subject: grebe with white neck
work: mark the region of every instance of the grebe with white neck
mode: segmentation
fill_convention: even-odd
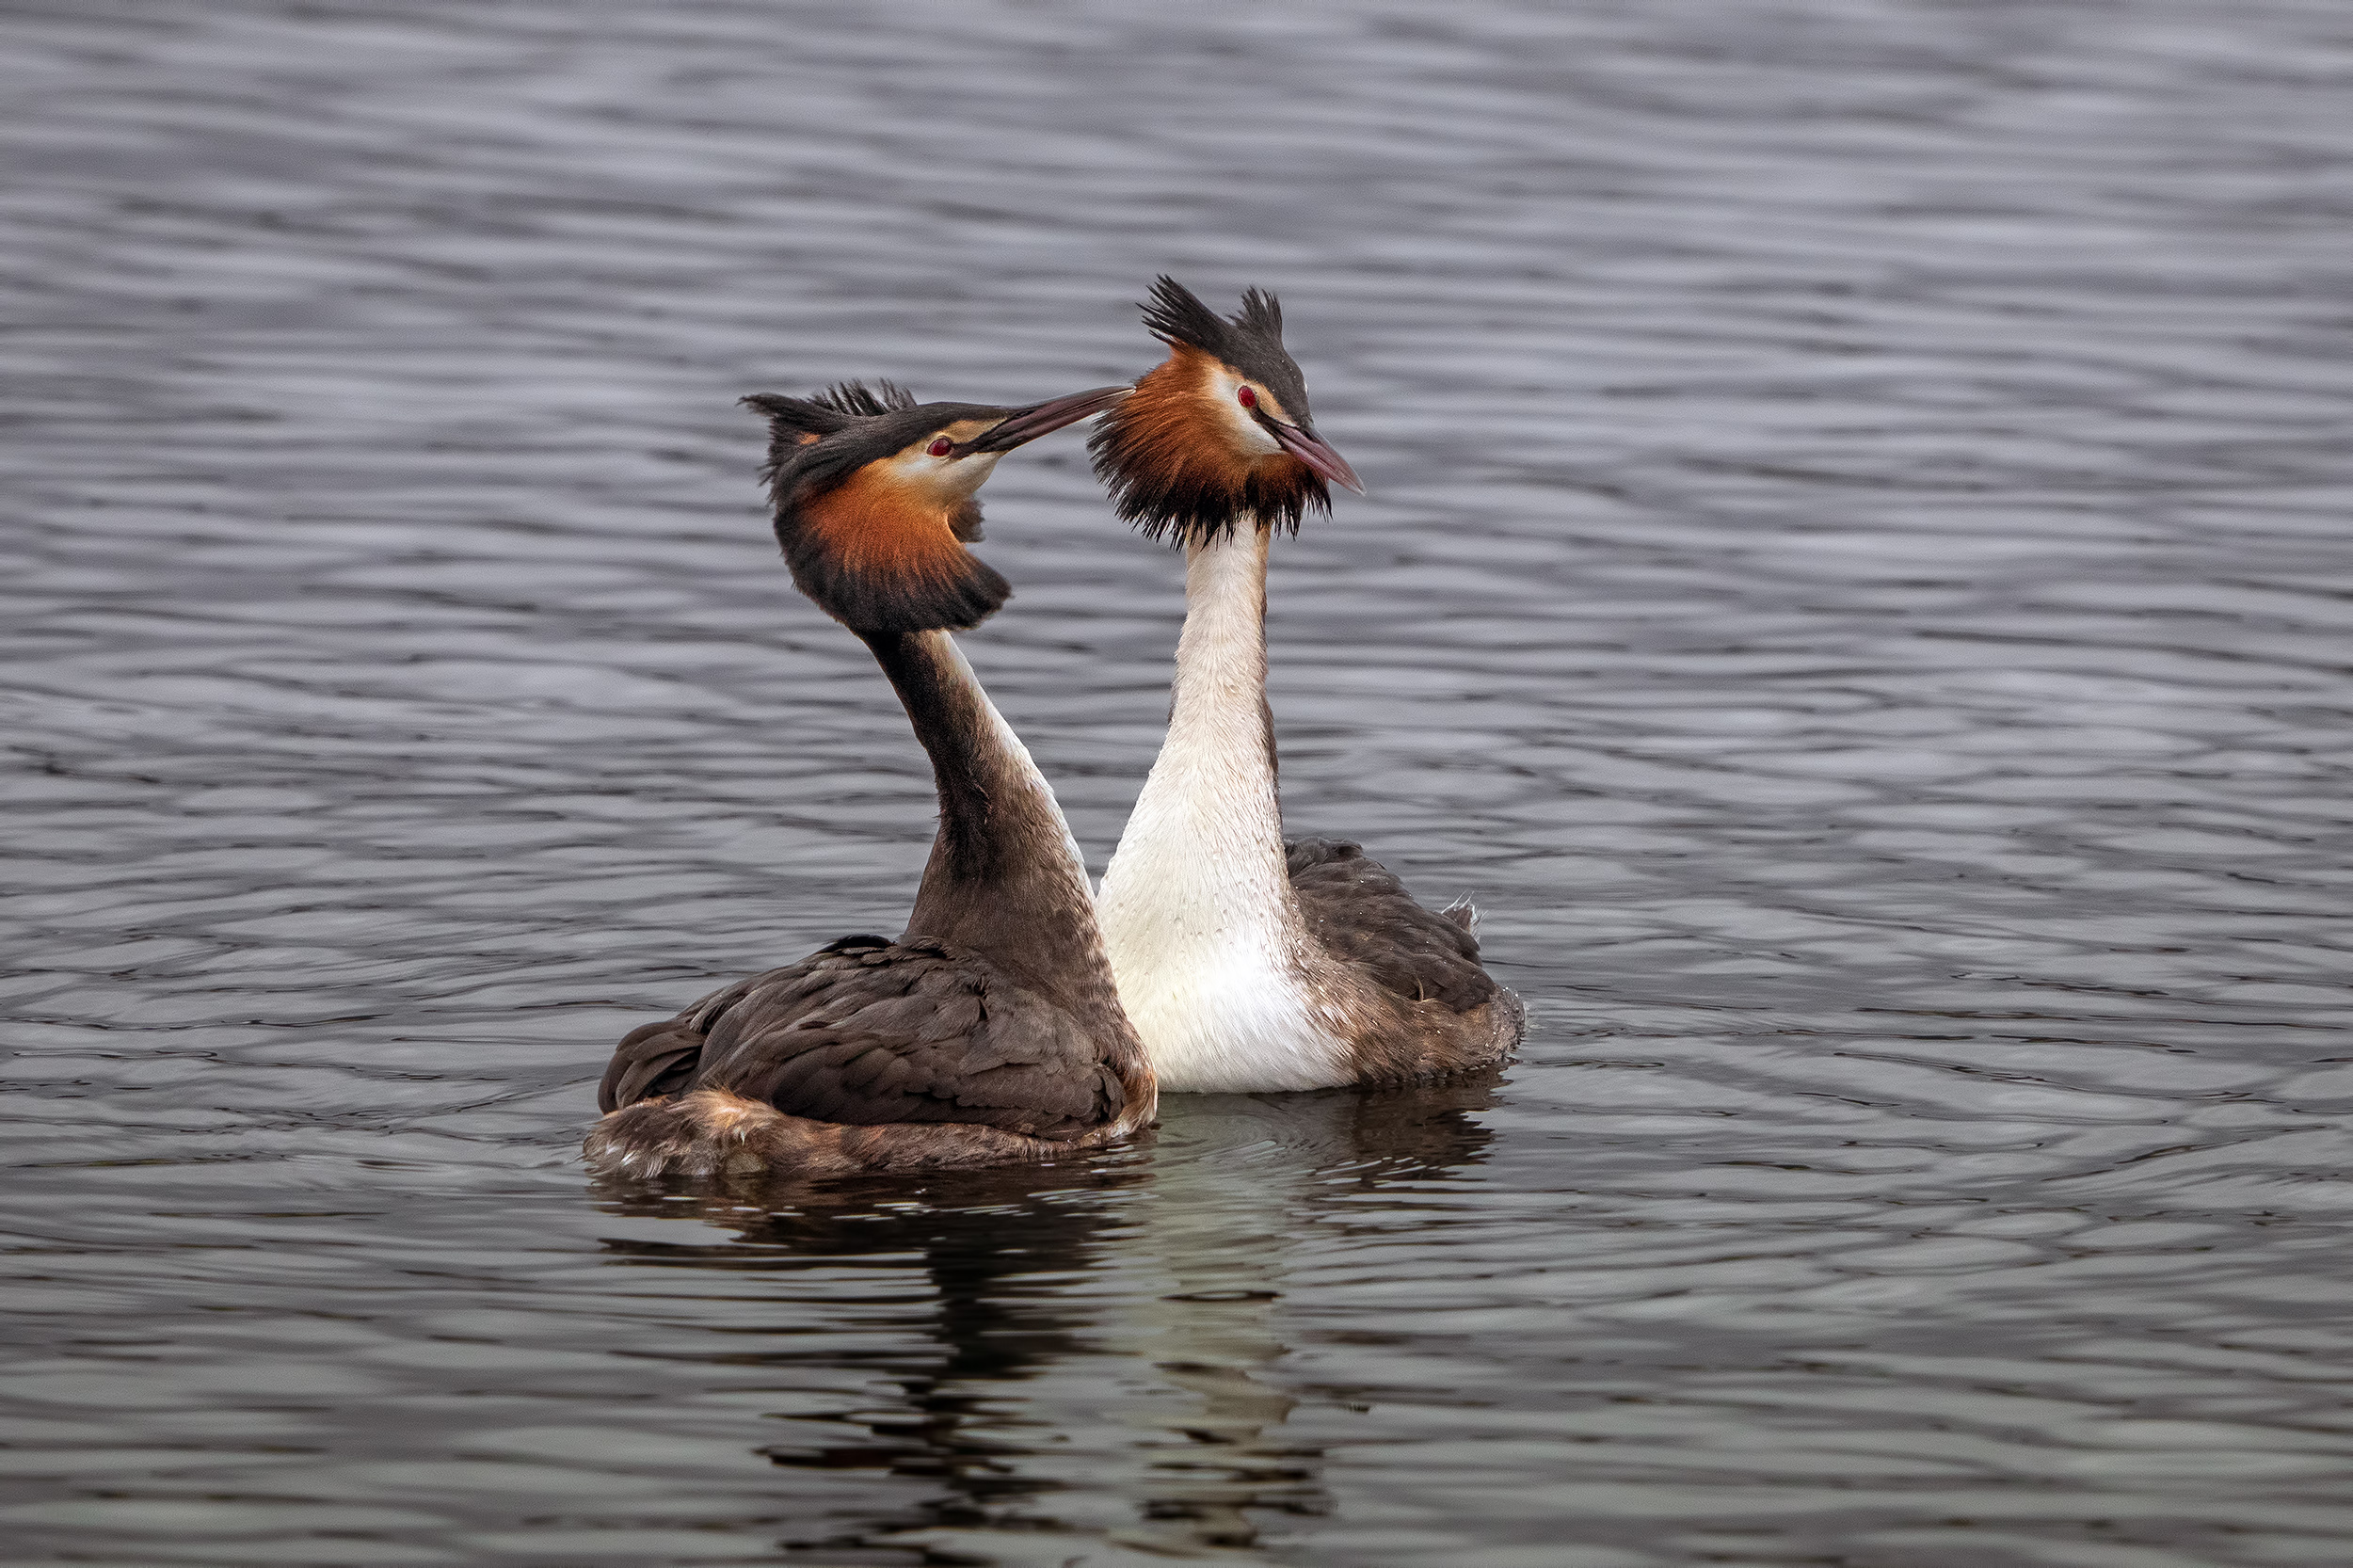
[[[1415,1080],[1469,1070],[1501,1060],[1520,1039],[1524,1009],[1481,967],[1468,905],[1433,913],[1352,841],[1284,839],[1272,715],[1266,697],[1266,571],[1272,537],[1329,504],[1328,480],[1363,493],[1353,469],[1313,430],[1302,374],[1282,344],[1280,306],[1253,289],[1236,317],[1221,318],[1172,279],[1160,278],[1145,309],[1147,325],[1171,351],[1099,424],[1089,447],[1123,517],[1150,536],[1174,536],[1187,551],[1187,614],[1178,647],[1169,732],[1098,890],[1099,923],[1123,1001],[1165,1090],[1293,1090]]]

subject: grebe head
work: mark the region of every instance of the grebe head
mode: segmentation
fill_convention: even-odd
[[[835,617],[860,633],[972,628],[997,610],[1012,592],[1004,578],[964,548],[983,536],[977,493],[1004,452],[1105,408],[1128,394],[1127,387],[1100,388],[1017,408],[946,402],[920,405],[903,389],[884,380],[875,391],[849,381],[808,400],[760,393],[743,400],[771,420],[771,447],[766,470],[777,534],[797,587]]]
[[[1259,526],[1295,530],[1305,510],[1329,510],[1328,480],[1363,494],[1363,486],[1348,463],[1314,432],[1302,373],[1283,345],[1280,304],[1255,287],[1245,292],[1240,313],[1222,319],[1191,292],[1163,275],[1144,308],[1146,325],[1170,349],[1169,359],[1139,380],[1132,395],[1112,407],[1088,441],[1096,474],[1111,490],[1121,516],[1149,536],[1204,542],[1229,534],[1241,514],[1252,514]]]

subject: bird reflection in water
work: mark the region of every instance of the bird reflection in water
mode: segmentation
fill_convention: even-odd
[[[617,1239],[605,1243],[616,1263],[725,1272],[734,1300],[762,1269],[874,1265],[902,1291],[906,1269],[929,1285],[931,1309],[915,1344],[840,1353],[836,1366],[888,1365],[895,1398],[850,1416],[798,1409],[774,1413],[793,1421],[834,1420],[859,1429],[855,1440],[766,1448],[772,1462],[809,1477],[808,1525],[781,1544],[791,1550],[861,1554],[842,1560],[935,1562],[1110,1562],[1220,1556],[1259,1545],[1262,1532],[1329,1512],[1321,1448],[1285,1442],[1282,1430],[1299,1400],[1283,1379],[1289,1272],[1305,1247],[1345,1248],[1339,1229],[1364,1194],[1445,1176],[1481,1160],[1490,1135],[1474,1115],[1493,1102],[1493,1071],[1446,1084],[1369,1093],[1187,1096],[1166,1102],[1157,1142],[1066,1164],[806,1186],[680,1187],[599,1177],[598,1193],[609,1213],[697,1219],[735,1231],[732,1241],[697,1246]],[[859,1472],[929,1483],[930,1495],[909,1506],[902,1490],[862,1497],[846,1478]],[[837,1308],[835,1323],[871,1344],[874,1292],[861,1289]],[[829,1356],[800,1318],[783,1359],[803,1367]],[[1124,1370],[1140,1359],[1158,1373],[1149,1386]]]

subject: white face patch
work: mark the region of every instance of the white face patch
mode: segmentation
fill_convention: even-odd
[[[1252,388],[1259,408],[1273,417],[1280,417],[1279,407],[1262,385],[1249,380],[1226,365],[1213,362],[1207,392],[1240,449],[1252,456],[1272,455],[1283,449],[1239,400],[1238,392],[1246,385]]]
[[[965,421],[928,436],[885,460],[897,481],[945,502],[958,502],[976,492],[991,474],[1002,453],[933,456],[930,448],[940,436],[954,443],[969,440],[992,427],[987,422]]]

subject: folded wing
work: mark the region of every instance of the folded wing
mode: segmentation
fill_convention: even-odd
[[[1125,1100],[1118,1080],[1084,1030],[1068,1014],[969,953],[922,939],[896,943],[876,936],[839,940],[799,963],[759,974],[704,999],[668,1021],[633,1031],[617,1048],[599,1096],[602,1110],[699,1089],[721,1089],[812,1120],[856,1125],[949,1123],[985,1126],[1048,1139],[1074,1139],[1116,1118]]]
[[[1480,964],[1478,939],[1458,920],[1420,906],[1393,873],[1346,840],[1303,839],[1286,843],[1289,880],[1311,934],[1332,956],[1350,965],[1389,993],[1407,1002],[1438,1001],[1455,1013],[1468,1013],[1494,1001],[1501,989]]]

